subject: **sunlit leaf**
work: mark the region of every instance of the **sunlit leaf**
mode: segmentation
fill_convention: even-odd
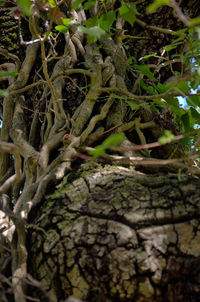
[[[72,19],[73,18],[66,19],[68,18],[63,18],[62,21],[63,25],[67,27],[71,25]]]
[[[49,3],[51,7],[55,7],[56,5],[55,1],[53,0],[48,0]]]
[[[66,33],[68,31],[68,27],[67,27],[63,25],[57,25],[59,26],[55,26],[55,29],[59,31],[59,32]]]
[[[147,7],[147,13],[151,13],[150,14],[155,12],[158,8],[164,5],[166,5],[171,1],[169,0],[154,0],[154,2]]]
[[[163,48],[163,49],[168,52],[173,49],[177,48],[178,45],[169,45]]]
[[[162,144],[164,144],[169,143],[173,141],[175,137],[171,132],[172,131],[166,130],[164,131],[164,135],[158,139],[158,142]]]
[[[139,61],[144,60],[142,59],[147,59],[151,57],[155,57],[157,55],[156,51],[155,53],[147,55],[144,56],[139,59]]]
[[[13,71],[14,72],[9,72],[1,70],[0,71],[0,77],[6,77],[10,76],[15,77],[19,74],[18,73]]]

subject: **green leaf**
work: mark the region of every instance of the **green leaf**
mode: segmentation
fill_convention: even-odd
[[[88,28],[96,26],[98,26],[98,18],[96,17],[92,17],[94,18],[88,18],[84,23],[84,25]]]
[[[68,27],[67,27],[63,25],[57,25],[59,26],[55,26],[55,29],[59,31],[60,32],[64,33],[68,32]]]
[[[106,149],[110,148],[115,147],[121,143],[125,138],[125,137],[124,133],[121,133],[117,134],[113,134],[108,137],[103,143],[104,144],[102,144],[105,149]]]
[[[101,156],[105,153],[106,149],[110,149],[119,145],[125,138],[124,132],[119,134],[113,134],[108,137],[102,144],[98,146],[93,150],[88,152],[91,155],[96,158]]]
[[[97,0],[91,0],[93,1],[89,1],[84,4],[83,8],[84,10],[88,10],[91,6],[95,5],[96,1]]]
[[[175,137],[171,132],[172,131],[166,130],[164,131],[164,135],[158,139],[158,142],[162,144],[164,144],[169,143],[173,141]]]
[[[72,7],[75,11],[81,3],[85,1],[83,0],[75,0],[74,5],[73,3]]]
[[[101,145],[100,145],[96,147],[95,148],[95,149],[88,152],[89,154],[95,158],[102,156],[105,152],[105,148]]]
[[[166,5],[171,1],[169,0],[154,0],[154,2],[147,7],[147,13],[151,13],[150,14],[155,12],[158,8],[164,5]]]
[[[185,132],[189,132],[191,131],[193,127],[191,127],[189,112],[188,112],[184,114],[183,114],[181,118],[182,122],[184,126]]]
[[[190,90],[189,83],[186,81],[180,81],[177,85],[176,87],[184,93],[186,93]]]
[[[62,18],[62,22],[64,26],[69,27],[71,24],[73,20],[72,18],[67,19],[69,18]]]
[[[166,102],[161,99],[157,98],[153,99],[154,103],[159,106],[163,108],[168,108],[168,106]]]
[[[0,91],[0,95],[6,97],[9,95],[9,91],[6,89],[1,89]]]
[[[142,88],[147,91],[150,95],[154,95],[157,94],[154,88],[152,87],[154,86],[149,86],[144,83],[143,80],[140,80],[140,84],[141,88]]]
[[[15,77],[19,74],[16,72],[9,72],[1,70],[0,71],[0,77],[7,77],[10,76]]]
[[[31,7],[30,9],[32,2],[31,4],[31,0],[17,0],[17,2],[18,6],[22,7],[23,13],[28,16],[30,16],[31,12]]]
[[[200,107],[200,96],[191,96],[186,99],[188,105],[191,106],[195,107],[196,106]]]
[[[163,49],[168,52],[173,49],[177,48],[178,45],[169,45],[163,48]]]
[[[55,7],[56,5],[55,1],[53,0],[48,0],[49,3],[51,7]]]
[[[125,96],[121,96],[113,93],[109,95],[111,96],[109,97],[122,100],[126,100],[128,98]]]
[[[87,35],[88,41],[89,44],[93,43],[97,41],[99,39],[104,35],[107,33],[104,30],[98,26],[94,26],[89,28],[87,28],[83,26],[79,26],[78,29],[81,32]]]
[[[155,57],[157,55],[156,51],[155,53],[143,56],[144,57],[139,58],[139,62],[140,61],[144,59],[147,59],[151,57]]]
[[[114,21],[115,21],[116,17],[116,15],[114,11],[110,11],[106,13],[101,16],[99,20],[99,24],[101,28],[108,32],[110,31],[110,28]]]
[[[195,109],[194,108],[190,108],[191,115],[194,120],[199,123],[200,121],[200,113]]]
[[[130,106],[133,111],[138,110],[141,106],[141,104],[137,104],[133,102],[135,101],[126,101],[126,103]]]
[[[133,26],[134,23],[136,18],[136,15],[139,15],[138,11],[137,11],[135,3],[131,3],[127,4],[123,2],[122,1],[122,6],[119,8],[119,12],[121,16],[124,20],[128,22]]]
[[[200,17],[196,17],[198,18],[195,18],[189,21],[189,26],[193,27],[194,26],[200,25]]]
[[[155,78],[153,73],[152,73],[147,65],[140,65],[134,64],[133,67],[138,70],[147,77],[153,80],[156,80],[156,78]]]

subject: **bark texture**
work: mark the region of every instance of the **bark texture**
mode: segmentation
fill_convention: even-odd
[[[86,301],[127,302],[133,301],[142,302],[156,302],[199,301],[200,289],[200,234],[199,230],[200,202],[199,180],[193,177],[182,175],[178,178],[176,174],[171,174],[160,176],[145,175],[132,169],[107,166],[103,168],[97,165],[93,167],[82,167],[77,174],[71,173],[63,182],[55,193],[47,198],[43,206],[38,212],[38,217],[35,221],[36,225],[30,234],[29,266],[31,274],[41,282],[53,301],[62,301],[71,295]],[[44,295],[40,301],[49,301]],[[34,296],[41,297],[39,290]]]

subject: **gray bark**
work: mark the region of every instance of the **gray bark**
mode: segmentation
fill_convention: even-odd
[[[107,166],[103,168],[97,165],[93,167],[82,166],[78,173],[72,173],[65,179],[54,194],[48,196],[38,215],[35,228],[30,232],[29,251],[30,258],[29,265],[30,273],[41,282],[43,287],[48,293],[53,301],[62,301],[71,295],[77,298],[89,301],[124,302],[135,301],[140,302],[167,301],[171,302],[182,301],[199,301],[200,287],[200,234],[199,230],[200,200],[199,179],[191,176],[170,174],[160,176],[143,174],[132,169]],[[34,291],[36,297],[41,297],[41,293]],[[49,301],[44,296],[38,301]]]

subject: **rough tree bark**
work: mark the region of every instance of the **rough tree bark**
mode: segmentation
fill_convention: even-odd
[[[199,221],[200,211],[199,168],[195,167],[181,144],[166,144],[157,148],[143,148],[148,143],[156,142],[169,129],[175,136],[183,131],[169,108],[159,107],[155,102],[153,111],[151,92],[144,87],[154,87],[155,82],[163,83],[178,72],[180,77],[185,78],[185,64],[179,56],[185,45],[186,36],[179,46],[165,57],[162,48],[181,35],[174,32],[188,25],[189,17],[195,18],[200,14],[199,0],[171,1],[170,6],[161,6],[156,13],[149,15],[145,12],[150,1],[135,1],[138,13],[133,27],[125,22],[117,13],[122,1],[99,1],[88,11],[84,11],[82,3],[76,11],[72,7],[73,1],[61,1],[57,11],[52,10],[47,1],[36,0],[32,6],[32,13],[27,24],[26,18],[17,23],[16,17],[21,18],[21,12],[10,2],[0,9],[2,24],[2,39],[0,43],[0,69],[7,72],[18,71],[18,76],[15,80],[10,75],[2,79],[2,89],[8,88],[7,94],[0,101],[0,117],[3,122],[0,145],[0,229],[1,233],[0,258],[0,301],[26,302],[33,296],[36,301],[71,302],[75,298],[92,302],[154,302],[199,301],[200,289],[200,242]],[[72,26],[65,34],[58,34],[54,28],[62,16],[71,17],[82,26],[87,18],[108,12],[111,8],[116,11],[115,31],[89,46],[85,35]],[[109,135],[123,133],[125,137],[120,149],[111,151],[96,162],[88,156],[87,151],[102,143]],[[128,62],[131,57],[139,65],[141,57],[155,52],[159,55],[146,60],[153,75],[149,78]],[[159,98],[174,97],[174,92],[170,89]],[[137,109],[132,111],[124,100],[132,100]],[[121,42],[128,38],[128,46]],[[29,43],[25,43],[18,35],[22,36]],[[141,150],[137,150],[136,145],[142,145]]]
[[[70,179],[65,179],[57,192],[47,198],[45,204],[37,212],[38,217],[35,222],[40,229],[32,230],[29,243],[30,249],[29,265],[35,278],[41,281],[53,301],[62,301],[70,295],[89,301],[122,301],[126,302],[135,301],[140,302],[167,301],[171,302],[180,301],[198,301],[200,292],[200,231],[199,227],[200,205],[199,179],[184,175],[178,180],[177,175],[171,174],[159,176],[146,175],[129,168],[93,165],[95,166],[83,166],[79,173],[71,176],[71,184]],[[43,297],[41,301],[49,301]],[[37,292],[36,297],[40,296]]]

